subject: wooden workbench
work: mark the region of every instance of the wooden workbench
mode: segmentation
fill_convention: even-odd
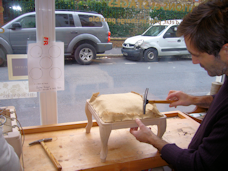
[[[31,146],[27,145],[31,142],[39,139],[48,138],[52,138],[52,142],[46,142],[46,145],[60,163],[64,171],[87,170],[108,171],[117,170],[125,171],[129,170],[134,171],[146,169],[168,165],[160,156],[159,152],[155,148],[148,144],[138,142],[129,132],[129,129],[123,129],[113,130],[108,141],[108,154],[105,164],[100,161],[100,154],[101,145],[99,133],[99,128],[94,120],[90,134],[87,134],[85,129],[87,122],[79,122],[42,126],[24,127],[25,139],[23,149],[24,171],[54,171],[56,170],[50,159],[48,157],[43,149],[39,144]],[[171,112],[163,112],[167,117],[167,128],[165,133],[163,139],[171,143],[175,143],[182,148],[187,148],[187,147],[199,125],[198,123],[180,111],[175,111]],[[156,132],[156,126],[152,126],[152,131]]]

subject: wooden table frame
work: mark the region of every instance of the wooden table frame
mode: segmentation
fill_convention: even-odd
[[[37,146],[32,148],[27,145],[27,143],[36,139],[39,137],[45,137],[45,134],[60,134],[58,141],[60,141],[61,137],[65,134],[64,131],[71,131],[75,134],[79,130],[82,135],[85,136],[85,141],[89,141],[86,136],[86,127],[88,123],[87,121],[80,121],[82,122],[60,123],[62,124],[44,125],[38,126],[24,127],[23,129],[25,136],[25,143],[23,149],[24,158],[25,164],[25,171],[29,171],[31,169],[35,170],[33,171],[39,170],[44,166],[38,164],[41,162],[34,160],[36,167],[30,168],[30,165],[26,162],[30,162],[33,157],[34,150],[37,150],[38,153],[43,153],[44,157],[42,159],[45,163],[49,165],[47,169],[51,171],[55,169],[54,165],[50,162],[49,164],[48,158],[43,151],[41,147]],[[160,153],[155,149],[150,152],[141,155],[141,157],[131,157],[127,159],[126,156],[122,159],[117,160],[113,160],[110,158],[111,152],[105,163],[100,162],[96,161],[89,164],[85,164],[84,166],[79,166],[74,168],[73,170],[83,170],[87,171],[88,170],[101,171],[131,170],[143,170],[151,168],[159,167],[169,165],[160,157]],[[198,129],[199,123],[198,123],[183,113],[179,111],[172,111],[170,112],[163,112],[167,117],[167,119],[172,119],[168,122],[176,118],[182,119],[178,122],[183,123],[188,122],[192,128]],[[48,144],[47,142],[48,147],[50,148],[57,160],[60,160],[58,153],[59,149],[60,151],[59,145],[55,146],[53,141]],[[183,142],[181,145],[182,148],[187,148],[188,144],[189,144],[190,140],[186,141],[185,137],[181,137],[180,138],[178,134],[179,142]],[[92,131],[98,130],[98,124],[94,119],[92,122],[92,127],[94,127]],[[60,163],[63,167],[63,171],[70,171],[73,169],[66,169],[70,167],[65,167],[64,163]],[[176,137],[175,137],[169,141],[171,141],[175,143]],[[136,140],[134,140],[135,143],[140,143]],[[114,131],[112,137],[116,135]],[[27,155],[30,158],[26,158]],[[171,130],[166,130],[169,132]],[[193,133],[191,136],[195,135]],[[94,135],[94,134],[88,136]]]

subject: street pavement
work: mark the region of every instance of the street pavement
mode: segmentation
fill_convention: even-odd
[[[121,52],[121,48],[113,48],[110,50],[104,52],[106,53],[102,54],[97,54],[98,59],[100,57],[122,57],[123,55]]]
[[[65,90],[57,92],[58,100],[58,122],[62,123],[79,121],[83,121],[87,120],[85,113],[85,101],[90,98],[93,93],[100,92],[100,94],[105,94],[124,93],[132,91],[143,94],[146,88],[149,88],[148,99],[165,99],[170,89],[171,90],[179,90],[196,95],[206,95],[210,90],[211,82],[215,82],[215,78],[208,76],[205,70],[197,65],[193,65],[190,59],[182,59],[178,60],[174,58],[168,57],[167,59],[163,59],[158,62],[140,62],[130,61],[121,57],[116,58],[114,57],[107,57],[99,58],[90,65],[80,65],[74,62],[65,63],[64,71],[65,79]],[[37,98],[27,98],[17,99],[1,100],[1,106],[15,106],[18,118],[22,125],[23,126],[31,126],[40,125],[40,117],[39,94]],[[157,107],[162,112],[172,110],[191,111],[194,106],[186,107],[169,108],[167,104],[162,104]],[[7,67],[2,67],[0,70],[1,74],[0,81],[3,82],[8,79],[8,72]],[[118,49],[116,49],[116,53],[118,53]]]
[[[121,52],[121,48],[113,48],[113,49],[106,51],[105,50],[105,54],[123,54]]]
[[[61,123],[87,120],[85,113],[85,101],[90,98],[93,93],[100,92],[100,94],[121,93],[133,91],[143,94],[146,88],[150,88],[148,96],[148,99],[165,99],[169,90],[179,90],[196,95],[200,95],[207,94],[210,90],[211,82],[215,81],[215,78],[209,77],[204,69],[203,69],[197,65],[193,65],[190,58],[178,59],[171,57],[162,58],[159,62],[141,62],[131,61],[121,57],[111,56],[121,54],[121,48],[113,48],[113,49],[104,53],[106,57],[99,58],[90,65],[80,65],[73,61],[65,62],[64,74],[65,76],[65,91],[58,91],[58,122]],[[1,106],[15,106],[19,121],[21,122],[22,126],[31,126],[40,125],[40,117],[39,94],[37,98],[27,98],[3,100],[0,101]],[[195,106],[185,107],[170,108],[166,105],[162,104],[157,106],[161,112],[170,110],[191,111]],[[0,70],[1,74],[0,81],[4,82],[8,80],[8,71],[7,67],[1,67]]]

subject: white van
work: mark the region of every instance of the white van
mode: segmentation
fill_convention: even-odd
[[[128,59],[142,61],[144,57],[144,61],[150,62],[157,61],[159,57],[164,56],[185,55],[189,55],[189,53],[186,47],[183,37],[177,37],[176,34],[177,28],[179,24],[180,24],[182,20],[168,20],[164,21],[161,21],[155,24],[150,27],[141,35],[136,36],[126,39],[122,46],[121,50],[124,57]]]

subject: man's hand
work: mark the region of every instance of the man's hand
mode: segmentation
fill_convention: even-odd
[[[192,104],[193,96],[186,94],[181,91],[178,91],[170,90],[166,99],[167,100],[175,100],[175,102],[173,102],[168,106],[171,107],[176,107],[180,105],[184,106],[188,106]]]
[[[146,127],[141,121],[140,119],[136,119],[136,122],[139,127],[139,129],[138,131],[138,127],[130,128],[130,132],[138,141],[147,143],[152,145],[160,151],[163,147],[164,145],[168,144],[167,142],[163,140],[158,137],[152,132],[150,128]]]
[[[150,128],[146,127],[141,121],[140,119],[136,119],[136,122],[139,127],[139,129],[138,131],[138,127],[130,128],[130,133],[135,136],[136,139],[141,142],[150,143],[149,140],[149,136],[150,138],[152,133],[153,135],[153,133]]]
[[[181,92],[183,91],[178,91],[170,90],[166,99],[167,100],[175,100],[175,102],[173,102],[168,106],[171,107],[176,107],[180,105],[184,106],[195,105],[199,107],[205,108],[209,108],[209,107],[213,100],[213,96],[209,95],[201,96],[195,96],[189,95],[185,93]]]

